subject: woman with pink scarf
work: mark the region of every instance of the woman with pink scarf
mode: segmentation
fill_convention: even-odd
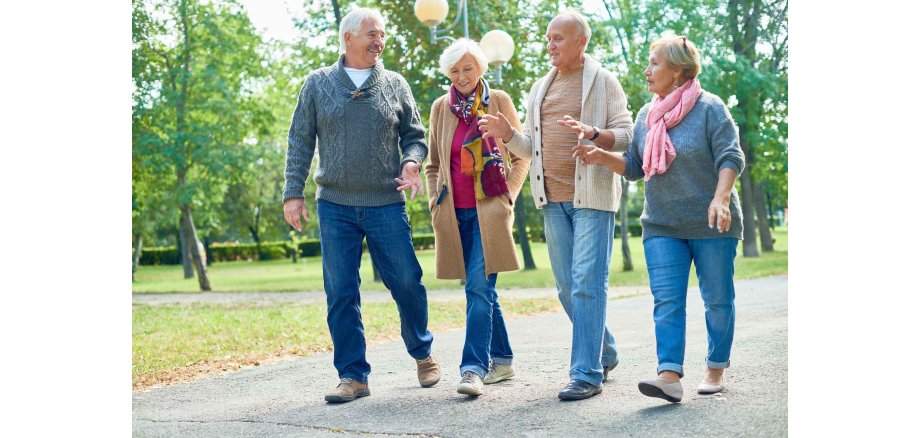
[[[741,208],[734,184],[745,163],[735,125],[727,107],[719,97],[703,90],[697,77],[701,71],[700,57],[695,45],[684,37],[662,38],[651,45],[649,63],[645,73],[649,90],[654,98],[637,113],[632,142],[623,156],[589,145],[576,146],[574,155],[590,164],[599,163],[631,180],[645,179],[645,204],[641,220],[643,227],[643,242],[653,298],[658,364],[656,378],[639,382],[639,390],[645,395],[675,402],[681,401],[686,327],[686,302],[691,262],[694,266],[704,304],[708,341],[705,374],[696,391],[702,395],[723,391],[723,370],[728,367],[734,331],[734,259],[742,231]],[[581,132],[583,127],[569,121],[559,121]]]

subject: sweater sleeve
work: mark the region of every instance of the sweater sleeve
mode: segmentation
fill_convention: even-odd
[[[293,114],[288,136],[288,145],[285,168],[285,183],[283,193],[283,202],[293,198],[304,198],[304,191],[306,180],[308,176],[316,146],[316,117],[311,82],[311,77],[308,77],[303,86],[298,98],[297,104]]]
[[[510,163],[510,170],[507,174],[507,183],[512,201],[516,199],[521,190],[527,176],[531,159],[531,155],[520,156],[510,150],[510,157],[505,157],[506,162]],[[513,127],[517,130],[521,130],[520,122],[512,100],[509,95],[502,93],[496,93],[500,109],[506,116]],[[502,142],[499,138],[497,142]]]
[[[612,129],[615,138],[615,142],[610,150],[616,152],[622,152],[626,150],[632,139],[633,133],[633,124],[630,118],[630,113],[627,107],[627,98],[623,89],[620,83],[612,73],[607,73],[607,78],[608,84],[607,88],[609,96],[607,106],[607,117],[605,129]]]
[[[440,104],[443,99],[437,99],[432,105],[429,120],[429,141],[430,149],[429,160],[425,167],[425,174],[427,186],[427,192],[429,199],[429,206],[432,205],[439,194],[439,190],[437,186],[437,182],[439,175],[440,164],[439,147],[438,127],[440,122],[439,115]]]
[[[420,164],[424,161],[428,154],[428,147],[425,141],[425,133],[415,101],[413,94],[408,84],[402,76],[398,76],[398,80],[402,89],[401,98],[402,111],[399,130],[400,138],[400,145],[403,155],[400,165],[400,170],[409,161],[414,161]]]
[[[645,174],[642,168],[642,154],[639,147],[639,141],[636,136],[632,136],[626,151],[623,156],[626,164],[624,177],[630,181],[635,181],[644,178]],[[647,113],[645,106],[637,115],[634,126],[638,126],[640,123],[644,124]]]
[[[716,96],[716,102],[708,107],[707,127],[706,126],[709,143],[714,161],[714,170],[717,174],[724,168],[730,168],[740,175],[746,165],[744,155],[740,146],[738,132],[729,110],[725,104]]]
[[[522,132],[519,128],[515,129],[512,138],[506,145],[512,153],[520,157],[532,157],[533,151],[533,141],[531,135],[534,126],[533,113],[533,100],[541,82],[539,79],[532,87],[526,101],[525,108],[527,112],[526,116],[525,125]],[[512,124],[513,129],[515,127],[513,122],[509,120]]]

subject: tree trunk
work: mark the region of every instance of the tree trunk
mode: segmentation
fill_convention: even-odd
[[[132,282],[136,281],[135,280],[135,275],[137,271],[139,263],[139,259],[142,251],[142,235],[137,233],[135,240],[135,248],[133,257],[132,278]]]
[[[634,269],[631,257],[631,253],[628,240],[629,235],[628,222],[628,211],[627,207],[628,201],[628,193],[629,183],[626,179],[621,177],[623,187],[622,192],[619,209],[620,215],[620,228],[621,246],[623,257],[623,271],[631,271]]]
[[[741,173],[741,201],[743,220],[743,257],[759,257],[757,246],[755,225],[753,183],[751,180],[751,174],[748,170]]]
[[[755,200],[755,206],[757,213],[757,220],[759,229],[761,249],[764,252],[770,252],[774,251],[772,234],[770,229],[770,225],[767,219],[767,209],[765,202],[764,188],[763,183],[754,184]]]
[[[336,28],[340,27],[341,21],[341,15],[340,6],[338,0],[333,0],[331,1],[333,8],[334,14],[336,22]]]
[[[185,224],[180,215],[178,249],[180,255],[180,259],[183,266],[183,271],[184,279],[192,278],[194,275],[189,247],[186,237],[187,235]]]
[[[259,235],[256,227],[250,226],[248,228],[251,234],[256,245],[257,253],[256,260],[263,260],[261,247],[261,243]]]
[[[197,243],[198,243],[197,233],[195,229],[190,207],[184,204],[181,208],[183,216],[183,221],[186,231],[186,239],[191,255],[192,263],[197,273],[199,284],[201,291],[210,291],[211,287],[207,275],[206,267]]]
[[[520,193],[519,195],[514,208],[515,214],[515,221],[517,229],[518,238],[521,248],[524,261],[524,270],[533,270],[537,269],[532,253],[526,229],[526,215]]]
[[[771,230],[776,226],[772,199],[769,191],[765,191],[766,201],[767,212],[767,216],[769,221],[769,226]]]

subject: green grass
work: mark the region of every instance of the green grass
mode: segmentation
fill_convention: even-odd
[[[333,348],[326,324],[326,306],[322,302],[317,304],[260,306],[248,305],[165,305],[159,306],[135,305],[132,312],[133,328],[132,338],[133,342],[132,377],[134,389],[193,377],[205,368],[214,371],[239,368],[239,364],[254,364],[274,356],[289,354],[302,355]],[[366,303],[362,305],[362,319],[365,325],[365,333],[369,341],[398,338],[401,326],[394,302],[383,303]],[[429,328],[435,330],[462,326],[465,322],[465,302],[461,301],[429,302]],[[561,308],[556,297],[510,300],[502,303],[504,313],[509,317],[545,312]]]
[[[296,265],[289,260],[254,262],[240,261],[217,263],[208,268],[209,278],[214,291],[234,292],[239,291],[286,291],[323,290],[321,261],[319,257],[300,259]],[[140,266],[132,290],[137,293],[176,292],[198,292],[197,279],[182,279],[182,266]],[[739,256],[736,260],[736,278],[740,279],[785,273],[788,269],[787,233],[785,229],[777,229],[774,234],[776,241],[774,253],[763,253],[757,258],[746,258]],[[498,284],[499,288],[551,287],[554,283],[546,247],[544,243],[533,243],[532,251],[538,270],[500,273]],[[648,280],[641,237],[631,237],[629,241],[635,270],[628,272],[622,270],[621,240],[615,240],[609,281],[611,286],[636,285],[647,285]],[[423,271],[423,281],[430,290],[461,288],[457,280],[437,280],[434,275],[435,255],[432,249],[417,252]],[[361,265],[362,290],[385,290],[384,284],[372,282],[373,276],[369,256],[366,252]],[[691,284],[696,285],[695,275],[691,275]]]

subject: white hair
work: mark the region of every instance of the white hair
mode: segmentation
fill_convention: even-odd
[[[568,9],[559,13],[553,20],[561,18],[565,18],[573,20],[576,23],[577,35],[586,37],[586,47],[590,40],[592,32],[587,20],[587,18],[577,11],[572,9]]]
[[[385,25],[386,21],[379,11],[375,9],[365,8],[355,8],[344,17],[342,19],[339,28],[339,33],[340,53],[344,54],[346,50],[345,35],[346,31],[356,37],[359,33],[363,22],[367,19],[376,19]]]
[[[488,61],[484,52],[481,48],[478,43],[468,38],[460,38],[455,41],[444,50],[439,60],[440,68],[445,75],[449,76],[451,68],[458,63],[463,56],[468,53],[475,59],[483,75],[488,70]]]

